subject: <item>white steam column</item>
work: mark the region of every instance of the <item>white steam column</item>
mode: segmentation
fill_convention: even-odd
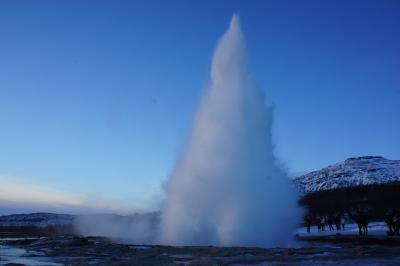
[[[271,139],[272,109],[266,107],[263,93],[257,88],[247,73],[247,63],[245,43],[238,16],[233,15],[229,29],[220,40],[213,57],[211,77],[211,85],[201,100],[193,121],[192,131],[182,155],[177,161],[174,171],[165,188],[167,197],[162,210],[161,233],[160,242],[164,244],[182,245],[269,246],[285,245],[291,237],[299,216],[299,210],[296,203],[297,196],[285,172],[278,166],[273,153],[273,147]]]

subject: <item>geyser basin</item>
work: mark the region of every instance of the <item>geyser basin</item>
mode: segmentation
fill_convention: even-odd
[[[182,157],[178,159],[173,173],[166,186],[167,197],[162,210],[160,243],[178,245],[269,246],[285,245],[290,238],[298,220],[299,210],[296,203],[297,195],[284,170],[279,167],[274,156],[271,137],[272,109],[265,106],[265,100],[262,91],[257,88],[247,72],[247,63],[245,43],[238,16],[234,14],[228,30],[219,41],[212,62],[211,85],[201,100],[193,121],[191,134],[186,144]]]

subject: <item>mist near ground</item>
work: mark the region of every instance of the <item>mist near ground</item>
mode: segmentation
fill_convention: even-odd
[[[126,216],[106,214],[88,215],[82,215],[77,217],[74,223],[79,233],[85,236],[101,236],[113,238],[122,241],[127,241],[142,244],[153,244],[157,243],[156,238],[158,234],[159,220],[159,212],[148,212],[150,213],[137,214]]]

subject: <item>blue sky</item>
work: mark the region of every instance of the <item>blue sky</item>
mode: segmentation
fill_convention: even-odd
[[[239,13],[249,52],[249,67],[257,83],[265,91],[267,103],[275,105],[274,137],[277,155],[293,173],[304,173],[345,159],[350,156],[381,155],[391,159],[400,159],[400,7],[399,1],[292,1],[0,1],[0,176],[18,180],[18,184],[24,183],[50,187],[70,193],[108,198],[123,202],[131,202],[144,207],[152,206],[160,197],[161,185],[168,177],[190,128],[191,118],[198,100],[209,81],[211,58],[218,39],[227,28],[233,12]]]

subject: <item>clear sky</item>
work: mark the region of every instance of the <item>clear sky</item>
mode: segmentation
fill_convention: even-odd
[[[278,157],[294,173],[302,173],[341,161],[351,156],[381,155],[391,159],[400,159],[400,1],[294,1],[13,1],[0,1],[0,176],[15,184],[27,184],[33,188],[44,186],[57,191],[134,203],[142,207],[152,206],[160,197],[162,184],[168,177],[190,129],[191,119],[198,100],[209,81],[211,58],[218,39],[227,28],[233,12],[239,13],[249,52],[249,67],[257,83],[265,91],[267,103],[275,105],[274,138]]]

